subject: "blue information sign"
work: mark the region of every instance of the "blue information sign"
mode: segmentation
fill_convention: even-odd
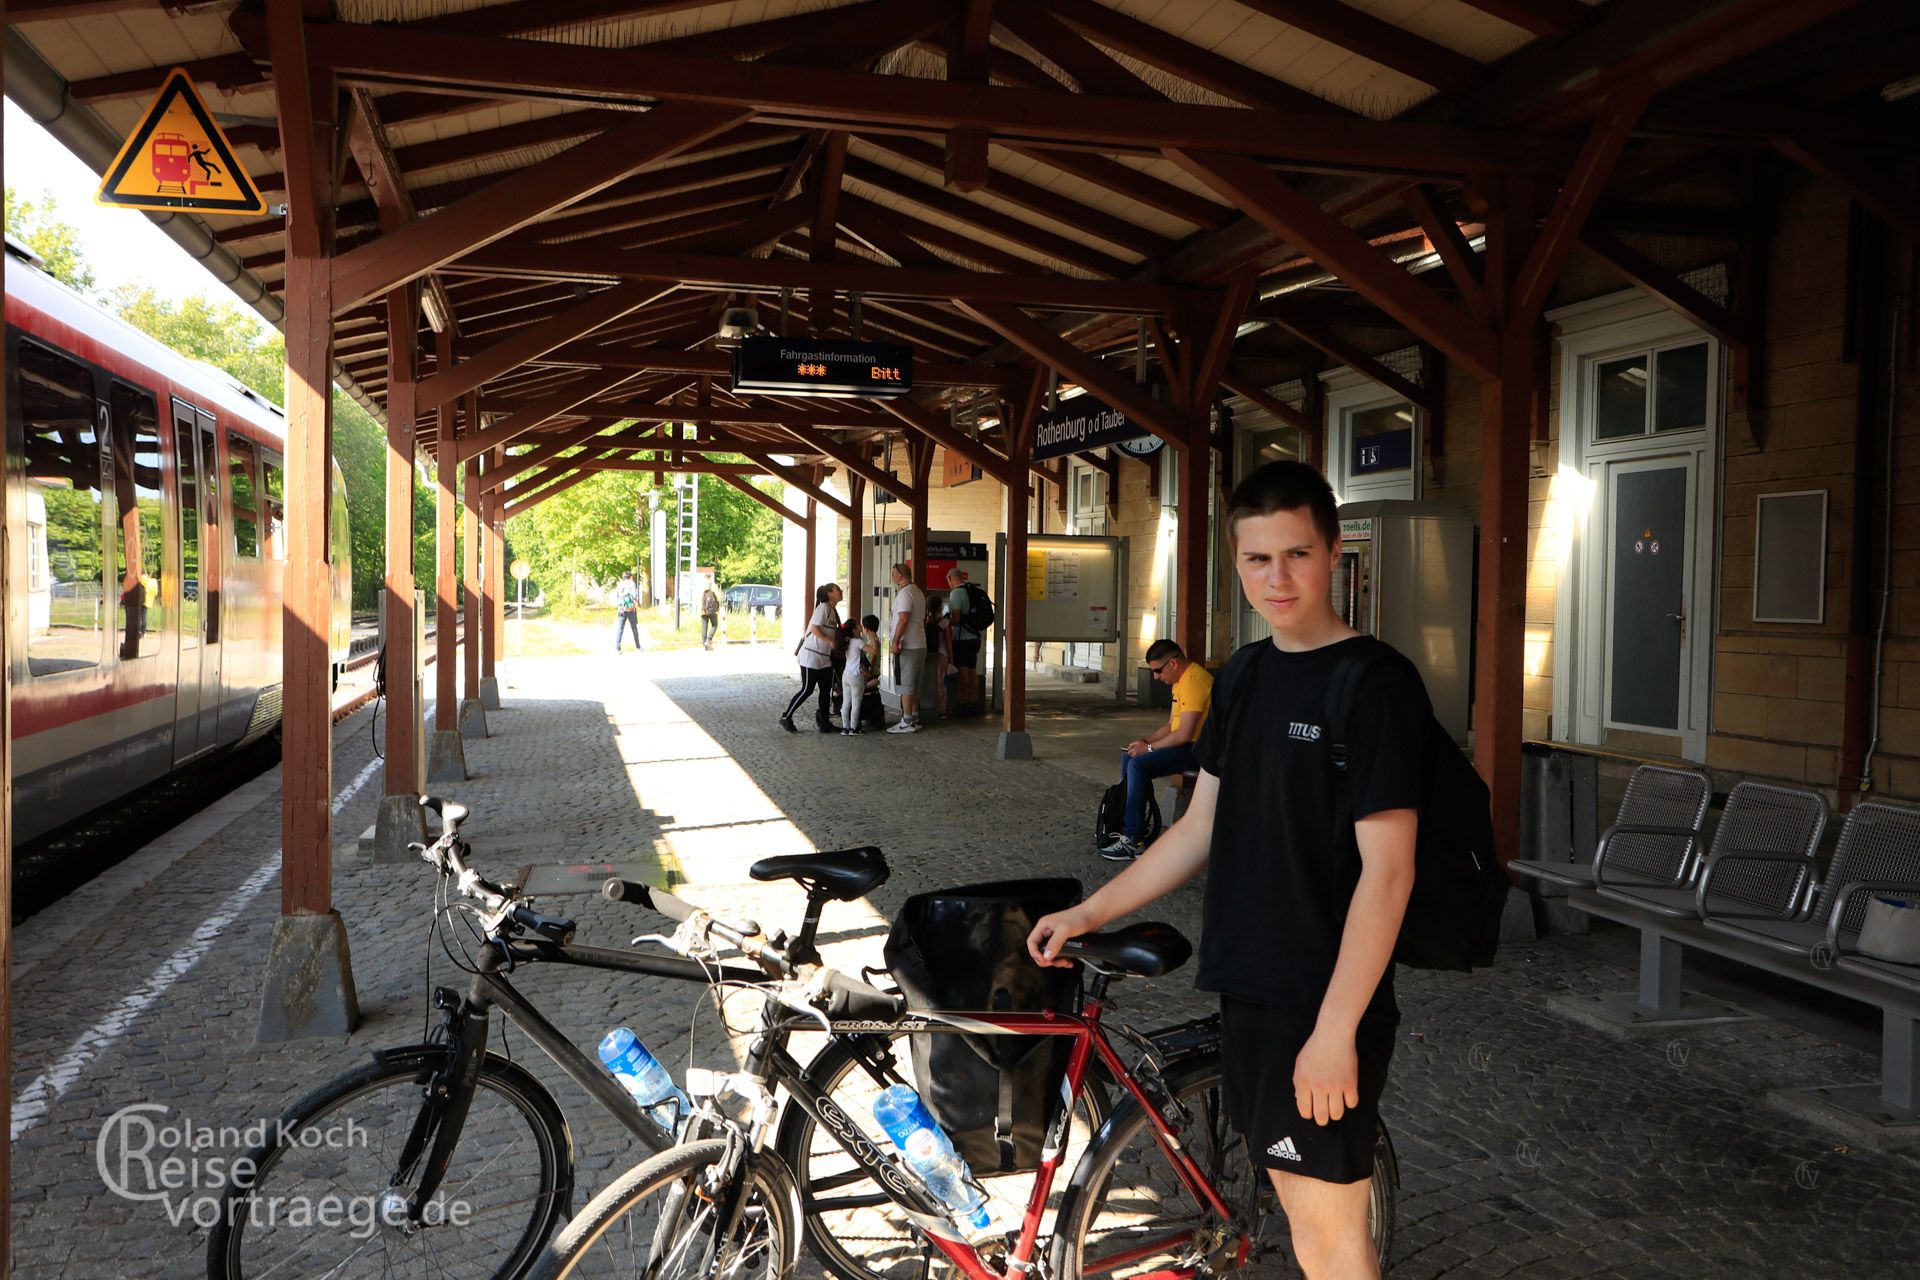
[[[1377,434],[1352,438],[1348,475],[1357,476],[1402,470],[1412,467],[1413,430],[1408,427]]]

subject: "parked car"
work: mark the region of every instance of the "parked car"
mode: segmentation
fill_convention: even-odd
[[[737,584],[728,588],[723,594],[725,606],[729,612],[745,608],[760,610],[771,607],[776,615],[780,613],[783,603],[781,587],[764,584]]]

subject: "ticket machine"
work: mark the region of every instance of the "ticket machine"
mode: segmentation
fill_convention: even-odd
[[[1472,691],[1476,527],[1469,513],[1441,503],[1393,500],[1345,504],[1339,508],[1342,552],[1331,586],[1336,609],[1352,627],[1383,639],[1410,658],[1420,670],[1438,719],[1460,745],[1467,744]]]

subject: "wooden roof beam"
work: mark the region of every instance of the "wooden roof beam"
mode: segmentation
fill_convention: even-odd
[[[1817,176],[1830,180],[1910,243],[1920,243],[1920,197],[1891,180],[1895,169],[1852,149],[1785,137],[1774,144],[1781,155]]]
[[[1557,169],[1563,151],[1557,140],[1501,132],[1276,110],[1123,99],[988,86],[959,86],[895,75],[881,91],[871,75],[793,66],[780,67],[590,46],[422,33],[348,23],[314,24],[308,39],[316,59],[349,80],[424,82],[515,95],[707,104],[731,114],[744,109],[756,115],[831,126],[838,122],[946,130],[969,127],[1048,143],[1131,149],[1188,148],[1254,155],[1332,171],[1446,174]]]
[[[1193,290],[1181,287],[1080,279],[1042,274],[1015,275],[889,267],[845,262],[823,267],[778,258],[759,260],[649,251],[583,253],[570,246],[513,246],[493,244],[449,264],[450,273],[580,280],[654,280],[693,289],[837,289],[877,296],[1014,302],[1055,309],[1132,314],[1180,311],[1191,305]]]
[[[1737,314],[1706,297],[1676,275],[1609,234],[1590,227],[1580,235],[1580,245],[1604,261],[1637,288],[1737,351],[1753,351],[1759,338],[1751,319]]]
[[[1469,311],[1482,320],[1488,319],[1487,301],[1480,277],[1480,265],[1478,258],[1438,192],[1429,185],[1407,188],[1404,198],[1455,285],[1459,288]]]
[[[1484,68],[1472,59],[1394,24],[1334,0],[1239,0],[1243,5],[1318,37],[1380,65],[1446,92],[1457,93],[1470,89],[1484,78]]]
[[[1491,380],[1497,376],[1497,342],[1491,331],[1392,262],[1343,222],[1261,165],[1240,157],[1174,152],[1169,157],[1242,208],[1275,235],[1301,249],[1367,299],[1401,321],[1418,336],[1455,358],[1480,377]]]
[[[1152,398],[1144,388],[1113,373],[1110,369],[1060,335],[1009,304],[959,301],[961,308],[995,330],[1001,337],[1065,378],[1078,384],[1109,405],[1122,411],[1178,450],[1188,447],[1188,433],[1175,408]]]
[[[881,401],[882,408],[915,430],[919,435],[964,457],[1004,484],[1009,483],[1012,475],[1011,464],[1005,456],[983,442],[978,441],[951,426],[940,412],[928,408],[909,398],[900,397]],[[888,484],[888,490],[897,494],[901,491],[893,484]],[[909,492],[918,494],[918,487],[909,482]]]
[[[510,415],[489,428],[465,436],[458,443],[458,455],[461,461],[482,454],[490,449],[507,444],[546,422],[585,402],[605,394],[634,377],[630,371],[614,370],[581,378],[532,407]]]
[[[1562,40],[1584,29],[1595,18],[1596,10],[1573,0],[1462,0],[1465,4],[1545,39]]]
[[[793,523],[803,528],[810,524],[806,516],[794,512],[781,501],[765,493],[744,478],[724,474],[717,477],[725,483],[738,490]]]
[[[1594,122],[1572,170],[1560,190],[1538,237],[1515,278],[1508,320],[1511,325],[1530,327],[1541,313],[1550,292],[1628,142],[1632,129],[1647,105],[1651,90],[1633,87],[1609,98]]]
[[[994,13],[994,0],[966,0],[948,45],[946,64],[948,83],[961,86],[981,85],[988,81],[987,61]],[[972,193],[985,185],[989,169],[987,130],[974,126],[951,129],[947,135],[942,170],[945,187],[957,192]]]

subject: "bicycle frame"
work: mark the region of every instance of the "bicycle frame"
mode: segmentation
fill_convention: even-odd
[[[761,970],[704,964],[687,958],[543,941],[502,941],[481,951],[464,998],[445,987],[435,991],[435,1004],[446,1012],[448,1069],[446,1076],[436,1080],[397,1158],[395,1174],[418,1167],[421,1172],[408,1201],[410,1217],[422,1213],[440,1185],[462,1132],[486,1050],[491,1010],[496,1006],[572,1080],[654,1153],[672,1147],[676,1135],[644,1112],[612,1076],[584,1053],[511,984],[507,975],[523,964],[550,963],[709,984],[714,979],[764,981]]]
[[[1107,979],[1098,976],[1079,1014],[931,1011],[910,1013],[896,1019],[829,1021],[833,1036],[857,1036],[898,1031],[1007,1036],[1064,1036],[1073,1038],[1058,1114],[1052,1118],[1019,1233],[1008,1260],[1008,1273],[1030,1273],[1044,1212],[1063,1159],[1074,1107],[1097,1059],[1145,1112],[1159,1146],[1189,1193],[1228,1223],[1238,1219],[1180,1141],[1180,1136],[1123,1061],[1100,1025]],[[860,1165],[889,1198],[905,1210],[933,1245],[970,1280],[1003,1280],[1006,1273],[990,1267],[977,1248],[956,1233],[946,1209],[904,1165],[892,1159],[829,1098],[823,1095],[784,1048],[785,1033],[810,1024],[784,1020],[761,1030],[748,1054],[745,1071],[786,1088],[791,1098]],[[1143,1248],[1143,1256],[1174,1242],[1163,1238]],[[1239,1243],[1240,1261],[1244,1262],[1251,1243],[1244,1232]]]

